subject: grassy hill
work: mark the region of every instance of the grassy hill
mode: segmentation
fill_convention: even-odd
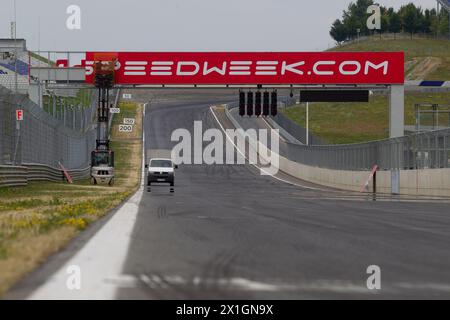
[[[405,76],[407,77],[417,69],[428,69],[423,78],[415,77],[410,78],[411,80],[416,79],[420,80],[424,79],[431,80],[450,80],[450,41],[446,40],[428,39],[411,39],[407,38],[393,39],[381,39],[377,37],[372,37],[366,40],[343,45],[329,50],[332,51],[405,51]],[[431,66],[426,67],[427,62],[431,61]]]
[[[388,96],[377,94],[370,96],[370,103],[316,103],[310,105],[310,130],[316,135],[333,144],[355,143],[387,138],[389,122],[388,115]],[[366,40],[337,47],[329,51],[405,51],[405,77],[410,80],[418,79],[437,80],[450,80],[450,41],[446,40],[424,39],[381,39],[374,37]],[[405,121],[407,125],[415,124],[414,107],[415,103],[427,103],[450,104],[450,92],[433,93],[423,92],[406,92],[405,103]],[[282,111],[290,118],[305,127],[305,105],[297,105]]]
[[[388,110],[388,97],[385,95],[372,95],[369,103],[320,103],[310,104],[309,116],[310,122],[310,130],[317,136],[332,144],[342,144],[363,142],[388,138],[388,129],[389,125]],[[415,92],[411,93],[407,93],[405,99],[405,121],[406,125],[415,125],[414,105],[417,103],[427,103],[450,104],[450,92],[444,93],[426,93]],[[298,105],[286,109],[282,111],[287,116],[304,127],[306,122],[306,114],[304,105]],[[444,121],[444,115],[440,115],[441,123]]]

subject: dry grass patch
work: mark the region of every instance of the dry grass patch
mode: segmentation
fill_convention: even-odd
[[[142,121],[142,107],[128,103],[121,109],[125,111],[116,117],[114,129],[123,117],[136,117],[135,129],[131,140],[116,129],[112,132],[112,148],[116,154],[116,182],[113,187],[105,186],[91,186],[88,181],[78,182],[72,185],[61,183],[52,183],[48,182],[34,183],[24,187],[0,189],[0,296],[4,294],[13,284],[48,258],[48,256],[58,251],[91,223],[106,215],[110,210],[116,207],[136,191],[140,180],[142,157],[141,127]]]

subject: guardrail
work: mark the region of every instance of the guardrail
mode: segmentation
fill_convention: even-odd
[[[39,164],[23,164],[22,166],[4,165],[0,165],[0,187],[26,186],[31,181],[54,181],[52,182],[66,181],[63,172],[60,168],[55,168],[50,166]],[[90,167],[82,169],[70,170],[68,171],[73,180],[82,180],[88,178],[90,175]]]
[[[26,186],[28,182],[27,175],[27,168],[22,166],[0,166],[0,187],[21,186]]]

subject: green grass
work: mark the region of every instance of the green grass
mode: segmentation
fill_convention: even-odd
[[[43,261],[50,255],[58,251],[82,230],[86,228],[90,223],[97,220],[132,194],[137,188],[140,175],[141,154],[142,146],[141,141],[123,141],[116,139],[113,143],[113,147],[116,151],[116,176],[120,177],[112,187],[100,185],[96,186],[89,185],[88,179],[71,184],[60,182],[35,182],[23,187],[0,188],[0,296],[6,292],[13,284]],[[141,121],[137,113],[136,105],[125,104],[123,116],[134,117]],[[116,138],[114,132],[112,138]]]
[[[81,106],[85,107],[89,107],[91,104],[92,94],[92,90],[85,88],[81,88],[83,89],[78,90],[76,98],[75,98],[77,103],[78,102]]]
[[[332,144],[356,143],[387,138],[389,121],[388,116],[388,97],[381,95],[372,95],[369,103],[319,103],[310,105],[310,129],[314,134]],[[405,71],[408,75],[424,58],[431,57],[440,59],[440,65],[425,76],[426,80],[450,80],[450,41],[433,39],[411,39],[403,37],[399,39],[380,39],[377,35],[366,40],[347,44],[328,50],[332,51],[352,51],[356,52],[367,51],[405,51],[405,61],[411,61]],[[418,93],[406,92],[405,99],[405,125],[411,125],[415,124],[414,104],[421,103],[450,104],[450,93]],[[287,116],[305,127],[305,107],[296,106],[283,111]]]
[[[393,40],[395,39],[380,39],[376,36],[375,36],[363,41],[347,44],[328,50],[331,51],[353,51],[357,52],[366,51],[373,51],[377,52],[388,51],[401,51],[405,52],[405,61],[410,61],[414,59],[418,60],[419,62],[426,57],[433,57],[441,59],[442,63],[438,68],[426,76],[426,80],[450,80],[450,40],[426,39],[410,39],[404,38]],[[412,70],[410,69],[404,71],[407,73]]]
[[[115,114],[113,120],[112,124],[115,125],[122,124],[123,122],[123,118],[135,118],[136,110],[136,104],[131,102],[120,102],[118,107],[120,108],[120,112],[119,114]]]
[[[73,190],[73,186],[68,184],[64,182],[59,183],[57,182],[31,182],[25,187],[0,188],[0,201],[11,197],[18,198],[31,198],[35,195],[40,195],[44,194],[52,196],[52,198],[59,198],[64,196],[67,192],[71,192],[72,196],[75,197],[85,196],[89,195],[89,191],[79,191]],[[75,182],[75,185],[82,185],[89,184],[89,180],[87,178],[86,180],[80,181]]]
[[[51,61],[44,57],[33,52],[29,51],[30,55],[34,58],[40,61],[48,64],[52,66],[55,65],[55,62]]]
[[[92,90],[85,88],[81,88],[83,89],[79,89],[75,97],[57,97],[57,112],[61,110],[58,107],[58,105],[62,105],[71,106],[69,105],[77,106],[81,106],[85,108],[90,107],[91,105],[92,94]],[[43,107],[45,111],[51,114],[53,113],[53,103],[52,98],[48,96],[44,96],[43,101]]]
[[[425,57],[430,56],[446,58],[449,56],[450,50],[450,40],[422,39],[399,39],[395,40],[391,39],[380,39],[376,36],[363,41],[346,44],[331,49],[328,51],[354,51],[358,52],[363,51],[373,51],[377,52],[384,51],[405,51],[405,60],[409,60],[415,57]]]
[[[310,104],[310,129],[312,133],[331,144],[337,144],[356,143],[369,141],[383,139],[388,137],[388,97],[383,95],[372,95],[369,103],[320,103]],[[415,124],[414,106],[417,103],[427,103],[450,104],[450,92],[448,93],[407,93],[405,97],[405,125],[411,125]],[[281,111],[287,116],[304,127],[306,126],[306,109],[304,105],[297,105]]]

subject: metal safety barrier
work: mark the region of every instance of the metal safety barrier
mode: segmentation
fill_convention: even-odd
[[[66,181],[62,169],[40,164],[25,164],[21,166],[3,165],[0,166],[0,188],[3,187],[26,186],[30,181],[48,181],[59,182]],[[68,171],[74,181],[86,179],[90,176],[90,167],[82,169]]]
[[[27,168],[22,166],[0,166],[0,187],[22,186],[26,186],[28,182],[27,177]]]

